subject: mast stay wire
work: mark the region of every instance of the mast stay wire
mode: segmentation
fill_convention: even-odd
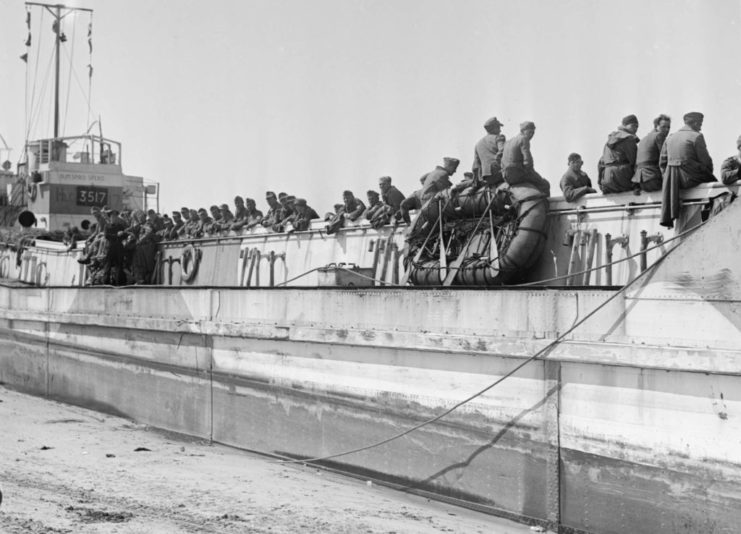
[[[38,44],[35,59],[35,64],[33,78],[33,82],[31,90],[31,101],[29,106],[28,103],[28,84],[29,70],[27,66],[26,71],[26,103],[26,127],[25,144],[27,144],[31,134],[36,96],[36,85],[39,79],[38,72],[39,68],[41,44],[43,40],[43,32],[40,31],[43,24],[45,10],[41,10],[41,14],[39,20]]]
[[[77,17],[72,16],[72,37],[71,41],[72,43],[69,51],[67,51],[67,47],[62,47],[69,60],[69,70],[68,75],[66,100],[65,105],[64,118],[62,122],[62,137],[64,137],[68,119],[69,105],[71,93],[71,81],[74,69],[73,62],[75,46],[75,41],[77,25]],[[61,33],[61,24],[59,30]]]
[[[37,128],[38,124],[42,119],[42,117],[43,101],[47,92],[51,75],[54,57],[51,54],[46,71],[46,74],[41,85],[39,93],[35,93],[34,96],[39,96],[36,104],[36,108],[31,110],[31,114],[26,142],[33,131]],[[51,120],[51,118],[47,116],[47,120]]]
[[[547,345],[517,365],[498,379],[434,417],[421,422],[405,430],[373,443],[353,449],[342,452],[314,458],[301,459],[278,460],[274,463],[311,463],[329,460],[375,448],[400,438],[439,420],[493,388],[536,359],[545,359],[548,354],[570,334],[620,295],[624,294],[626,290],[649,273],[653,272],[678,246],[674,246],[653,263],[650,267],[643,271],[600,304],[581,319],[577,321],[570,327]],[[703,226],[707,220],[691,229],[685,233],[693,232]]]
[[[88,131],[93,124],[90,124],[91,106],[90,92],[91,81],[87,82],[89,87],[87,93],[80,79],[79,72],[72,63],[73,56],[64,48],[65,53],[70,61],[70,77],[74,77],[74,78],[81,93],[86,99],[87,109],[88,115],[86,123],[86,131]],[[67,97],[69,102],[69,98],[71,91],[71,80],[68,85],[68,93]],[[67,118],[66,116],[67,110],[65,110],[65,123]]]

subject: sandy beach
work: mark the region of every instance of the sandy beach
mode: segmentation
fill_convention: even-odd
[[[0,506],[0,532],[12,534],[113,533],[389,533],[459,533],[518,534],[533,531],[526,526],[400,492],[375,484],[302,465],[282,464],[265,457],[198,440],[164,433],[128,420],[26,395],[0,387],[0,486],[3,496]]]

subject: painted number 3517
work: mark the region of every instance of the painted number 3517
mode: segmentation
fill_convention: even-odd
[[[106,201],[107,192],[98,190],[91,190],[79,189],[78,194],[77,203],[81,205],[85,205],[96,206],[104,205]]]

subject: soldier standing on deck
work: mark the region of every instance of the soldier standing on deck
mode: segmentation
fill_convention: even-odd
[[[662,177],[659,162],[661,150],[669,132],[671,125],[671,119],[667,115],[661,114],[653,121],[654,129],[645,136],[637,145],[636,168],[632,181],[635,185],[635,193],[639,195],[639,189],[647,192],[660,191],[662,187]]]
[[[108,244],[108,248],[103,266],[103,283],[117,286],[125,283],[126,279],[124,271],[124,250],[121,235],[126,229],[127,225],[124,220],[120,218],[118,210],[112,209],[104,209],[102,212],[108,216],[107,223],[104,230],[105,238]]]
[[[598,173],[598,183],[601,190],[604,194],[617,193],[634,190],[633,178],[635,171],[637,152],[637,147],[639,140],[636,135],[639,125],[636,115],[629,115],[623,118],[619,127],[608,135],[608,139],[603,150],[603,155],[599,162]]]
[[[172,213],[173,227],[170,232],[168,239],[173,240],[178,239],[179,234],[185,223],[182,217],[182,213],[179,211],[173,211]]]
[[[533,158],[530,149],[530,141],[535,133],[535,124],[529,120],[520,124],[520,134],[507,141],[504,146],[501,165],[503,170],[503,178],[509,185],[519,185],[525,183],[531,183],[540,191],[546,195],[550,196],[550,184],[535,171]]]
[[[484,128],[488,133],[476,143],[474,154],[474,159],[472,170],[475,181],[484,180],[490,187],[495,187],[502,183],[503,179],[501,169],[501,162],[506,138],[501,132],[502,123],[496,117],[492,117],[484,123]]]
[[[660,225],[673,229],[673,221],[678,217],[680,207],[679,190],[691,188],[703,183],[717,181],[713,174],[713,162],[708,152],[705,140],[701,131],[704,118],[703,114],[698,112],[689,112],[683,116],[685,126],[667,138],[662,148],[660,156],[660,167],[663,173],[662,205]]]

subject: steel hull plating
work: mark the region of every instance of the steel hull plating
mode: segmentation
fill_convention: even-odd
[[[298,457],[324,456],[373,443],[436,415],[502,376],[613,294],[607,291],[458,291],[151,289],[4,289],[0,292],[5,331],[0,352],[0,380],[24,390],[125,415],[153,425],[249,449]],[[383,446],[332,460],[336,465],[480,505],[496,513],[527,518],[592,532],[733,532],[741,516],[741,458],[738,440],[741,433],[741,379],[734,361],[740,352],[696,346],[679,350],[636,343],[630,331],[613,323],[633,301],[620,295],[541,361],[531,362],[511,378],[437,422]],[[611,328],[611,340],[600,341]]]

